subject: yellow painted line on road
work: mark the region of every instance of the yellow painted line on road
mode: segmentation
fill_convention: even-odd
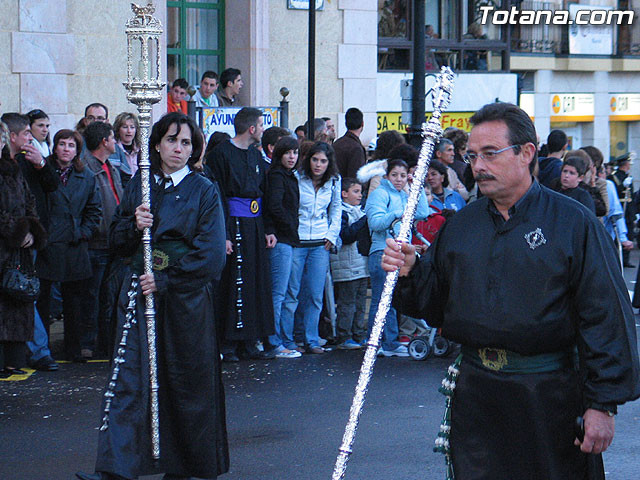
[[[16,375],[16,374],[8,376],[7,378],[0,378],[0,381],[21,381],[25,380],[31,376],[35,371],[35,370],[27,368],[22,368],[20,369],[28,373],[21,375]]]

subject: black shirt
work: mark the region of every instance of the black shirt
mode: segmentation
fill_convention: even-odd
[[[585,394],[587,400],[603,403],[623,403],[640,395],[638,357],[634,319],[627,289],[605,230],[593,214],[580,204],[546,188],[534,181],[529,190],[509,211],[509,219],[505,221],[492,202],[486,197],[470,204],[446,222],[426,256],[416,264],[408,277],[400,278],[392,304],[401,312],[417,318],[425,318],[432,326],[441,326],[443,335],[457,342],[476,348],[491,347],[505,349],[528,355],[572,350],[578,345],[586,373]]]

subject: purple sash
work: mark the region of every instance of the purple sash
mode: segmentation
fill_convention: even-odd
[[[238,217],[257,217],[261,215],[261,208],[262,198],[255,198],[229,197],[228,200],[229,216]]]

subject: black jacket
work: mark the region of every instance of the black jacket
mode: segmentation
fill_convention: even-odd
[[[86,279],[92,277],[92,270],[88,250],[88,241],[99,226],[102,213],[100,195],[96,187],[95,177],[91,171],[87,168],[80,172],[74,168],[65,187],[61,184],[57,190],[46,195],[49,223],[49,242],[46,248],[37,255],[36,268],[39,277],[53,281],[72,281]]]
[[[267,186],[265,196],[265,220],[272,226],[278,241],[290,245],[295,246],[299,245],[298,226],[299,188],[293,170],[288,171],[284,168],[274,164],[267,174]]]
[[[41,225],[48,231],[48,199],[47,194],[55,191],[58,187],[60,183],[59,178],[51,161],[47,161],[44,167],[37,169],[33,164],[26,160],[24,154],[18,153],[15,158],[35,200],[36,208]]]

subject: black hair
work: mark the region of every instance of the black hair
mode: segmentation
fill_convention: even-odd
[[[328,160],[328,165],[326,170],[322,177],[320,182],[322,185],[328,181],[331,178],[338,175],[338,172],[334,149],[327,142],[315,142],[308,151],[302,160],[300,167],[300,170],[311,179],[312,175],[310,164],[311,157],[315,154],[321,152],[325,154]]]
[[[267,146],[270,145],[275,145],[278,141],[281,138],[289,135],[289,131],[281,127],[274,126],[264,130],[261,141],[262,147],[266,155],[268,153]]]
[[[189,85],[186,79],[182,78],[178,78],[173,82],[172,87],[178,87],[186,90],[187,88],[188,90]]]
[[[356,130],[360,128],[363,124],[364,119],[363,118],[363,113],[358,108],[352,107],[347,110],[345,114],[345,122],[347,130]]]
[[[400,144],[407,143],[405,139],[398,131],[394,130],[387,130],[389,131],[382,132],[379,136],[376,143],[376,148],[374,153],[374,157],[376,160],[381,159],[385,159],[389,158],[389,154],[392,149],[396,146]]]
[[[15,112],[8,112],[3,114],[0,118],[1,121],[4,122],[9,130],[9,132],[17,134],[24,130],[25,128],[30,127],[30,120],[28,116]]]
[[[90,104],[86,106],[84,116],[87,117],[88,111],[91,108],[103,108],[105,111],[105,115],[107,119],[108,117],[108,109],[105,105],[101,103],[96,102]]]
[[[256,126],[258,122],[258,119],[262,116],[262,112],[258,109],[251,107],[244,107],[237,113],[234,119],[234,126],[236,135],[240,135],[245,133],[252,126]]]
[[[566,146],[568,142],[568,138],[565,132],[555,129],[557,130],[552,130],[547,138],[547,145],[549,153],[559,152]]]
[[[287,135],[282,137],[276,142],[273,153],[272,162],[272,168],[280,167],[282,163],[282,158],[287,151],[294,150],[299,150],[299,145],[298,141],[289,135]]]
[[[113,127],[109,123],[103,122],[92,122],[85,130],[83,134],[87,149],[87,150],[92,151],[98,149],[102,141],[108,139],[110,135],[114,132]]]
[[[580,156],[576,155],[571,155],[564,159],[563,164],[563,169],[565,165],[574,167],[576,170],[579,176],[584,176],[587,170],[587,166],[584,158]]]
[[[470,118],[471,123],[476,126],[486,122],[504,122],[508,129],[508,140],[510,144],[515,145],[514,152],[519,154],[522,145],[529,143],[537,147],[537,137],[534,124],[528,114],[523,110],[514,104],[503,102],[498,102],[485,105]],[[533,156],[529,165],[529,171],[533,174],[537,161],[537,148],[535,148]]]
[[[218,80],[218,76],[216,72],[209,70],[203,73],[201,77],[201,82],[204,81],[205,78],[208,78]]]
[[[419,157],[419,151],[413,146],[407,143],[403,143],[395,146],[389,153],[389,159],[400,159],[404,160],[407,164],[409,168],[413,168],[417,165]]]
[[[449,183],[447,167],[439,161],[434,159],[429,163],[429,167],[431,170],[431,168],[435,170],[439,173],[444,176],[443,183],[443,187],[448,187]]]
[[[49,119],[49,117],[43,110],[39,109],[35,109],[30,111],[26,114],[30,121],[31,127],[37,120],[42,119]],[[44,142],[51,147],[51,134],[52,133],[48,132]]]
[[[400,159],[393,159],[388,161],[386,170],[386,174],[389,175],[393,168],[400,167],[405,168],[408,174],[408,172],[409,168],[407,164],[404,160]]]
[[[237,77],[241,74],[241,70],[234,68],[228,68],[221,73],[220,78],[220,88],[225,89],[228,82],[234,82]]]
[[[361,185],[362,187],[362,183],[360,182],[355,178],[347,177],[343,177],[341,181],[341,190],[342,192],[346,192],[354,185]]]
[[[300,125],[295,128],[294,132],[296,132],[300,130],[302,130],[306,135],[306,132],[304,126],[305,125]]]
[[[153,126],[149,141],[149,155],[152,172],[160,173],[162,163],[160,154],[155,147],[160,144],[161,140],[167,133],[172,125],[177,125],[177,130],[176,135],[181,129],[182,125],[187,125],[191,132],[192,154],[186,163],[191,167],[199,161],[202,151],[204,141],[203,136],[196,133],[199,128],[193,120],[181,112],[172,112],[164,115]]]
[[[205,158],[211,150],[224,141],[231,139],[230,135],[225,132],[216,131],[212,133],[207,143],[205,151]]]

